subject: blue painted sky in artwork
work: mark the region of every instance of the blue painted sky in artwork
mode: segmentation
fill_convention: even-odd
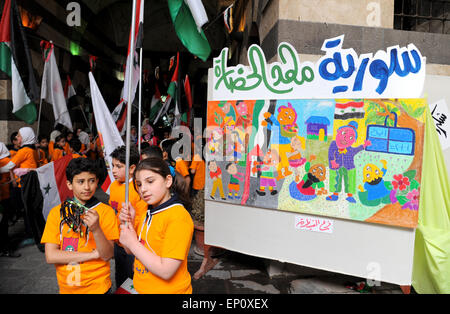
[[[295,110],[297,114],[297,120],[296,122],[299,128],[298,136],[306,137],[306,126],[304,122],[311,116],[319,116],[326,117],[330,121],[330,125],[327,131],[328,136],[333,136],[333,128],[335,105],[336,103],[334,99],[326,99],[322,100],[318,99],[302,99],[298,100],[277,100],[277,103],[275,111],[275,118],[278,114],[278,108],[281,106],[288,106],[289,102]]]

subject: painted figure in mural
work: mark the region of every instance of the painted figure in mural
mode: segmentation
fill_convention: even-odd
[[[243,179],[244,174],[238,171],[237,167],[235,163],[228,163],[225,168],[226,170],[230,175],[230,180],[228,186],[228,192],[229,190],[228,197],[230,199],[239,199],[239,192],[240,188],[239,181],[244,181],[244,177]],[[234,198],[233,195],[233,190],[234,192]]]
[[[304,195],[320,195],[326,193],[325,188],[324,180],[326,179],[326,167],[322,164],[315,164],[311,166],[311,161],[317,158],[313,155],[311,155],[308,162],[305,163],[305,169],[306,173],[301,181],[297,185],[298,190]]]
[[[296,122],[297,116],[296,112],[290,103],[286,106],[280,106],[278,109],[278,114],[275,120],[270,112],[263,113],[265,120],[262,121],[262,125],[267,127],[267,129],[272,131],[270,142],[270,147],[278,151],[280,158],[280,163],[278,168],[279,172],[278,180],[279,180],[293,173],[289,169],[289,163],[287,155],[291,148],[291,138],[297,135],[298,129]]]
[[[354,121],[350,121],[347,125],[342,126],[337,129],[336,140],[332,141],[329,148],[328,154],[330,173],[330,192],[334,192],[325,199],[331,201],[337,201],[342,190],[342,180],[344,183],[344,190],[347,195],[346,200],[351,203],[357,203],[353,196],[356,192],[356,171],[354,163],[354,156],[361,151],[367,146],[371,145],[371,141],[365,140],[364,144],[357,147],[351,147],[356,142],[358,134],[357,135],[358,123]]]
[[[387,164],[386,160],[380,160],[383,166],[381,170],[375,165],[370,163],[365,165],[363,169],[363,177],[364,187],[360,185],[358,187],[361,192],[359,192],[359,198],[361,203],[367,206],[376,206],[382,203],[387,204],[391,203],[390,198],[390,191],[386,188],[385,183],[383,178],[386,173],[387,169]]]
[[[222,150],[222,143],[223,131],[221,128],[217,127],[211,131],[211,136],[208,142],[208,148],[212,156],[219,156]]]
[[[289,163],[290,167],[294,169],[295,177],[295,181],[298,182],[300,178],[300,165],[301,167],[304,163],[305,165],[306,159],[302,157],[302,148],[304,147],[302,143],[301,139],[299,136],[295,136],[291,138],[291,151],[285,154],[288,158]]]
[[[233,159],[236,163],[237,162],[241,159],[244,152],[244,145],[240,135],[238,131],[236,130],[231,133],[231,143],[230,147],[231,149],[226,153],[232,153],[233,155]]]
[[[226,200],[223,189],[222,174],[220,167],[218,167],[216,161],[212,160],[208,162],[208,166],[210,177],[213,181],[213,185],[210,196],[212,199],[216,199],[214,197],[216,193],[217,189],[219,189],[220,196],[222,200]]]
[[[279,165],[280,159],[279,155],[277,151],[273,149],[269,149],[265,155],[262,162],[254,162],[254,167],[251,172],[256,173],[257,170],[261,171],[260,182],[260,189],[256,191],[258,195],[262,196],[266,195],[266,188],[267,186],[272,196],[278,193],[277,189],[277,181],[276,177],[277,173],[277,166]]]
[[[238,113],[238,116],[236,121],[236,125],[244,130],[249,126],[251,126],[251,120],[249,116],[248,107],[248,105],[242,100],[238,100],[236,104],[236,108]]]

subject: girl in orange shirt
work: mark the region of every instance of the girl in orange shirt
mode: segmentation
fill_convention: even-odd
[[[66,155],[65,147],[66,145],[66,138],[62,135],[60,135],[56,137],[52,155],[51,160],[51,161],[55,161],[61,158]]]
[[[138,293],[188,293],[192,293],[191,278],[187,268],[187,259],[193,235],[193,221],[185,206],[190,207],[189,196],[186,192],[185,182],[179,174],[170,171],[166,162],[160,158],[147,158],[139,163],[133,175],[133,181],[140,196],[148,205],[147,215],[143,216],[139,224],[138,234],[134,228],[135,211],[132,206],[124,207],[119,216],[121,223],[120,243],[135,256],[133,285]]]
[[[15,164],[16,168],[27,168],[34,169],[38,167],[38,156],[36,148],[36,138],[33,129],[30,127],[24,127],[19,130],[17,137],[16,137],[21,148],[19,150],[12,158],[11,161]]]

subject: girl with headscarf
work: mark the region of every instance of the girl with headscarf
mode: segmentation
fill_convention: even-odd
[[[137,128],[135,126],[131,126],[130,131],[130,140],[132,144],[137,145],[138,139]]]
[[[142,134],[141,143],[143,142],[145,142],[149,143],[152,147],[152,145],[157,145],[157,139],[154,135],[154,131],[150,124],[148,122],[142,126]],[[146,122],[146,120],[143,121]]]
[[[26,168],[33,169],[38,167],[38,159],[39,161],[38,155],[35,144],[37,143],[35,133],[31,127],[24,127],[19,130],[17,137],[16,137],[19,142],[20,148],[16,155],[10,160],[14,163],[17,168]]]

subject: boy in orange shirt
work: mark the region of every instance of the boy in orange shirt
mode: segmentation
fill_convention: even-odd
[[[70,150],[73,159],[81,157],[84,158],[86,158],[86,156],[81,153],[81,148],[82,144],[80,140],[76,138],[74,138],[69,141]]]
[[[109,202],[111,207],[115,210],[118,224],[121,224],[118,218],[123,206],[125,206],[125,196],[126,188],[125,184],[126,176],[126,146],[117,147],[111,154],[112,160],[112,171],[115,181],[110,184],[110,197]],[[119,243],[115,243],[114,247],[115,269],[115,274],[116,286],[118,287],[128,278],[133,278],[133,270],[134,256],[126,253],[122,246]],[[130,175],[128,186],[129,184],[129,202],[136,211],[136,215],[139,219],[136,220],[136,229],[140,218],[146,215],[147,209],[147,204],[140,197],[133,186],[132,177],[133,173],[140,159],[139,153],[136,148],[132,147],[130,149],[129,171]]]
[[[51,161],[55,161],[61,158],[66,155],[65,147],[66,145],[66,138],[62,135],[60,135],[56,137],[55,141],[51,158]]]
[[[47,263],[55,265],[58,284],[60,289],[60,293],[89,293],[102,294],[107,293],[111,290],[110,267],[109,260],[114,256],[114,241],[119,238],[117,222],[113,209],[109,206],[100,202],[93,196],[96,190],[98,182],[97,171],[95,164],[86,158],[77,158],[70,161],[66,169],[67,185],[73,192],[74,197],[55,207],[49,213],[41,242],[45,244],[45,254]]]

